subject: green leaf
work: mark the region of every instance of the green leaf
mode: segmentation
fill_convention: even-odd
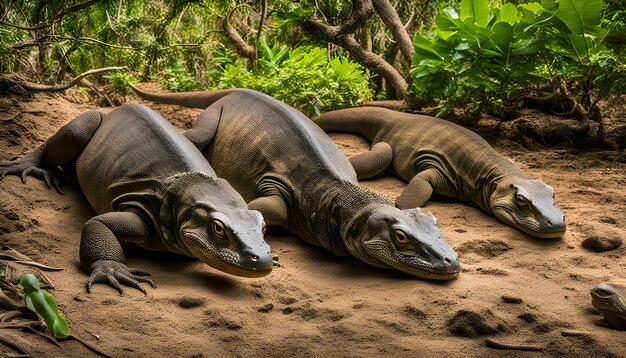
[[[489,20],[489,6],[487,0],[461,0],[461,5],[460,18],[463,20],[469,17],[473,18],[475,24],[482,27],[486,27]]]
[[[560,0],[558,9],[555,13],[555,16],[562,20],[573,34],[582,35],[589,32],[592,27],[599,26],[602,18],[602,0]]]
[[[26,294],[25,301],[28,308],[43,318],[51,334],[55,337],[60,338],[64,338],[70,336],[70,331],[64,316],[59,312],[55,298],[51,294],[44,290],[41,290],[37,278],[31,274],[26,274],[21,276],[19,284],[23,286]]]
[[[539,14],[544,11],[544,7],[540,4],[537,2],[533,2],[529,3],[523,4],[518,5],[518,8],[524,9],[529,11],[535,14]]]
[[[495,43],[498,49],[503,56],[505,56],[505,61],[507,67],[508,65],[508,59],[510,55],[514,34],[513,28],[508,22],[500,21],[495,24],[492,28],[491,40]]]
[[[29,294],[38,290],[40,290],[40,285],[38,279],[32,274],[25,274],[20,277],[19,285],[21,285],[24,289],[25,294]]]
[[[498,9],[497,13],[497,17],[499,21],[504,21],[512,25],[513,25],[517,24],[518,20],[518,10],[514,5],[510,3],[505,3],[502,7]]]

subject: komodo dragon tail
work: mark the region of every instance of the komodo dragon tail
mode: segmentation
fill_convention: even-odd
[[[128,85],[134,90],[136,94],[145,99],[158,103],[179,105],[184,107],[193,108],[199,108],[204,109],[208,107],[213,103],[225,96],[232,93],[237,89],[228,89],[208,91],[185,92],[175,93],[156,93],[146,92],[129,83]]]

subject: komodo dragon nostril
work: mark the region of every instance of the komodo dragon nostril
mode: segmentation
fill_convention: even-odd
[[[445,258],[445,260],[447,263],[451,263],[451,260],[449,258]]]

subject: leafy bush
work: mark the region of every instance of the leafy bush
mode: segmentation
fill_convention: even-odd
[[[414,40],[415,50],[415,64],[411,70],[412,80],[412,93],[421,101],[438,101],[441,106],[439,114],[449,112],[458,107],[462,107],[471,115],[477,115],[485,111],[504,117],[510,117],[523,102],[531,84],[567,82],[583,106],[591,106],[590,96],[594,91],[596,98],[617,92],[623,85],[606,83],[598,80],[616,75],[624,66],[607,66],[609,61],[618,62],[618,58],[601,44],[606,32],[601,27],[601,0],[561,0],[558,4],[553,0],[546,0],[515,5],[508,3],[491,12],[487,0],[462,0],[460,15],[450,8],[437,16],[436,23],[437,27],[432,37],[416,36]]]
[[[174,66],[163,71],[159,76],[159,82],[162,87],[172,92],[191,91],[197,89],[197,83],[196,78],[185,69],[183,62],[179,61]]]
[[[254,89],[272,96],[293,106],[309,114],[319,114],[321,109],[331,109],[358,105],[371,99],[372,95],[371,91],[368,87],[368,74],[361,65],[344,58],[335,58],[328,62],[326,48],[302,46],[291,50],[284,46],[269,47],[266,42],[261,43],[261,52],[257,68],[251,70],[247,69],[238,60],[230,61],[227,57],[217,87],[220,88],[242,87]]]
[[[108,88],[108,92],[112,92],[120,95],[125,96],[133,92],[127,84],[130,83],[136,83],[136,80],[128,72],[122,71],[115,71],[103,76],[105,78]]]

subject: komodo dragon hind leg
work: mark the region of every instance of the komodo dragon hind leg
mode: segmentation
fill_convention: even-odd
[[[122,294],[123,290],[121,283],[135,288],[146,294],[146,290],[139,283],[146,282],[154,288],[156,287],[153,281],[141,276],[150,276],[148,272],[128,267],[124,264],[125,260],[123,251],[120,241],[140,244],[146,242],[150,236],[150,230],[140,215],[132,210],[123,212],[111,212],[96,216],[89,220],[84,226],[81,234],[80,253],[81,266],[85,272],[89,273],[90,277],[86,285],[86,289],[89,294],[93,283],[107,283],[115,288]]]
[[[217,130],[222,113],[224,107],[211,106],[206,109],[198,116],[191,129],[185,132],[184,136],[189,140],[201,151],[208,145],[213,138]]]
[[[28,175],[36,177],[44,180],[48,188],[54,187],[59,192],[59,184],[64,177],[59,167],[73,160],[82,150],[87,144],[100,125],[103,116],[98,111],[89,111],[78,116],[64,126],[56,133],[40,146],[20,159],[8,162],[0,163],[0,180],[6,175],[19,175],[24,183]]]
[[[415,175],[404,190],[396,200],[395,203],[396,207],[403,209],[407,209],[419,207],[423,207],[430,199],[432,195],[434,186],[435,188],[438,181],[441,176],[437,170],[433,168],[430,168]]]
[[[349,159],[357,175],[357,180],[362,180],[374,177],[384,172],[390,165],[393,158],[393,154],[391,146],[385,142],[379,142],[372,146],[371,150],[354,156]]]

